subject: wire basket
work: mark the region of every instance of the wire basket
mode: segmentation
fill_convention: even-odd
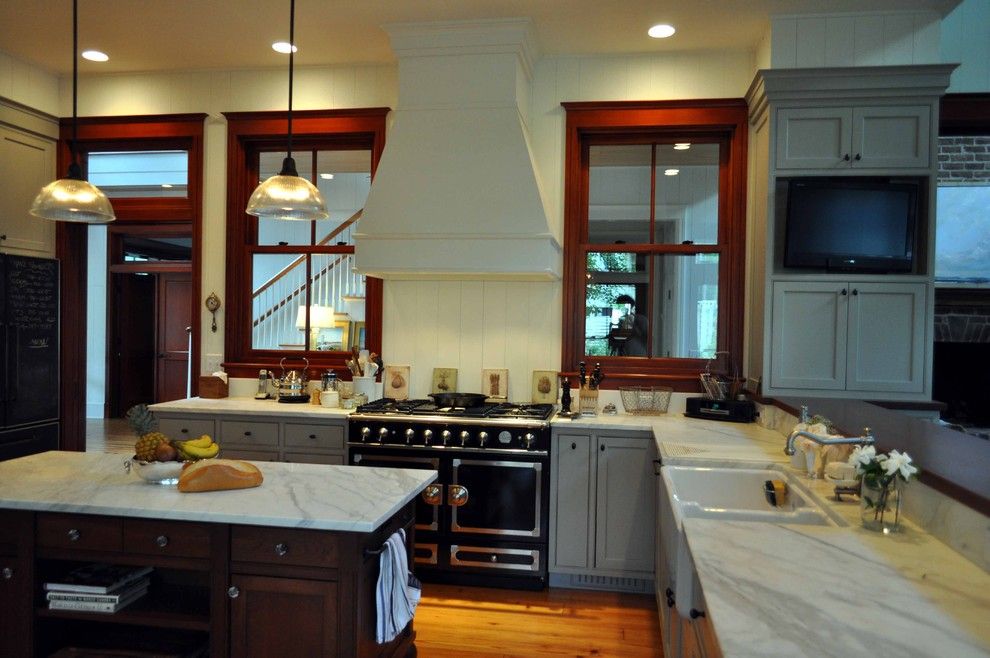
[[[673,389],[669,387],[655,386],[657,387],[619,387],[622,405],[627,413],[638,415],[658,415],[667,413],[670,400]]]

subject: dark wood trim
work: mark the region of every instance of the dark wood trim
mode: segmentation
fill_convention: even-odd
[[[60,262],[60,367],[59,388],[60,428],[59,449],[64,450],[85,451],[86,418],[87,283],[88,226],[61,222],[56,223],[56,257]],[[69,163],[67,148],[64,154],[59,148],[58,171],[66,171]]]
[[[351,375],[344,365],[346,352],[283,352],[272,350],[255,350],[251,348],[251,308],[247,301],[251,286],[247,247],[255,241],[255,222],[244,211],[257,179],[257,172],[251,170],[248,154],[262,146],[283,146],[287,129],[287,111],[271,112],[235,112],[223,113],[228,122],[227,158],[227,246],[225,336],[225,370],[233,377],[255,377],[259,369],[275,369],[282,356],[305,356],[309,359],[311,376],[327,368],[333,368],[346,379]],[[366,108],[351,110],[314,110],[293,112],[293,146],[303,149],[330,142],[336,146],[370,148],[372,157],[371,168],[373,177],[384,147],[386,120],[390,108]],[[367,276],[365,311],[366,345],[372,351],[381,352],[382,328],[382,280]],[[255,248],[268,253],[296,253],[325,252],[329,249],[307,246],[270,247]],[[346,251],[330,247],[330,251]]]
[[[653,246],[593,245],[594,251],[623,251],[641,253],[719,253],[719,290],[718,349],[728,351],[731,358],[721,357],[712,363],[712,372],[729,375],[741,365],[743,340],[746,179],[748,132],[747,104],[741,99],[713,99],[690,101],[583,102],[562,102],[567,114],[565,143],[564,242],[562,370],[574,369],[583,356],[583,320],[585,316],[583,275],[585,253],[591,246],[587,240],[587,206],[588,190],[586,161],[588,144],[641,142],[645,139],[662,143],[679,141],[687,135],[718,140],[723,144],[720,168],[720,220],[718,245],[657,245]],[[600,362],[608,374],[604,388],[635,384],[665,384],[681,391],[700,391],[698,376],[705,366],[706,360],[626,357],[598,357],[593,360]]]
[[[967,94],[948,94],[942,97],[940,103],[940,118],[939,135],[955,135],[990,134],[990,93],[969,93]]]
[[[110,199],[118,219],[107,227],[109,231],[139,231],[152,222],[186,222],[192,225],[192,288],[193,347],[190,359],[198,372],[201,351],[200,306],[202,269],[203,132],[206,113],[186,114],[79,118],[77,146],[82,154],[101,149],[116,150],[155,147],[183,148],[189,151],[188,194],[181,209],[175,199]],[[62,287],[60,316],[62,340],[60,402],[62,421],[62,449],[85,450],[86,368],[86,347],[87,227],[58,223],[56,230],[56,255],[62,262]],[[72,120],[62,118],[60,122],[60,138],[57,150],[57,171],[66,172],[71,159],[67,145],[72,133]],[[193,377],[193,394],[198,390],[198,377]]]

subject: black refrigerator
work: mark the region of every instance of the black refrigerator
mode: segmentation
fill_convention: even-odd
[[[59,269],[57,260],[0,254],[0,356],[2,368],[0,375],[0,461],[59,447],[59,337],[58,326],[59,304]]]

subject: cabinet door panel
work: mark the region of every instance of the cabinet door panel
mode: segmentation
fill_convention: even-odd
[[[550,567],[589,568],[589,548],[594,507],[592,501],[591,478],[591,435],[561,434],[554,439],[551,469],[556,482],[556,496],[554,514],[553,556]]]
[[[791,282],[776,282],[773,287],[773,308],[771,354],[771,388],[799,388],[841,390],[846,386],[846,323],[848,288],[841,283]]]
[[[827,169],[848,167],[851,138],[851,109],[840,108],[781,108],[777,114],[776,165],[777,169]]]
[[[926,326],[924,321],[926,301],[926,284],[870,283],[854,283],[850,284],[848,332],[847,383],[848,390],[871,391],[923,392],[924,388]]]
[[[926,106],[882,106],[876,107],[854,108],[853,113],[852,148],[855,168],[925,168],[929,166],[930,107]]]
[[[0,126],[0,180],[4,180],[4,192],[0,197],[0,215],[3,225],[0,231],[0,250],[36,256],[54,256],[55,223],[38,219],[27,212],[39,190],[55,179],[55,142]]]
[[[655,542],[656,492],[654,487],[653,460],[655,456],[655,444],[651,436],[632,438],[613,436],[598,436],[596,445],[597,469],[595,568],[634,571],[653,574]]]
[[[231,620],[230,637],[231,655],[248,658],[256,656],[309,657],[338,655],[338,606],[337,583],[331,582],[239,575],[233,575],[230,580],[239,593],[231,600],[230,609]]]

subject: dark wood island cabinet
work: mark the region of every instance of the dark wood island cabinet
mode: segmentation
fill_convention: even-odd
[[[402,528],[411,547],[415,496],[431,478],[418,471],[411,475],[399,469],[382,469],[368,482],[363,469],[312,465],[263,465],[267,482],[252,496],[250,490],[181,495],[172,487],[151,486],[123,473],[108,475],[106,457],[54,452],[5,463],[0,478],[0,656],[90,656],[85,650],[124,650],[158,656],[343,656],[389,658],[415,654],[412,622],[390,644],[375,643],[377,581],[381,547],[392,533]],[[81,565],[93,562],[153,567],[148,594],[113,614],[49,609],[43,586]],[[99,499],[115,486],[129,514],[115,514],[100,500],[72,504],[101,512],[65,511],[64,493],[75,488],[71,482],[57,491],[51,487],[74,457],[101,468]],[[326,512],[321,525],[352,525],[354,530],[319,528],[320,519],[304,518],[323,503],[301,500],[315,493],[312,484],[327,478],[328,511],[343,505],[336,487],[370,490],[387,497],[399,489],[409,489],[388,506],[369,504],[367,509],[342,511],[334,522]],[[285,496],[284,506],[300,516],[295,526],[287,526],[284,518],[267,517],[272,497]],[[187,509],[194,522],[159,516],[180,516],[185,505],[213,508],[216,520]],[[384,510],[389,513],[369,531],[364,520]],[[25,486],[21,501],[14,500],[12,476]],[[159,501],[158,509],[141,505],[144,500]],[[17,463],[35,460],[18,471]],[[352,501],[361,501],[364,495],[357,491]],[[239,515],[252,523],[235,523]]]

